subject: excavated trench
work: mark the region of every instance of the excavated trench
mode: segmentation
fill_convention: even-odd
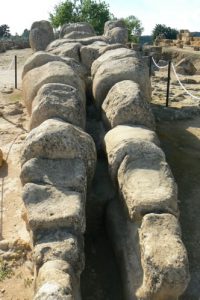
[[[115,191],[108,172],[108,166],[107,159],[104,154],[102,146],[102,141],[104,133],[104,129],[100,114],[94,105],[92,97],[89,95],[87,106],[87,131],[93,138],[95,142],[98,156],[96,170],[91,189],[88,193],[86,205],[86,222],[85,245],[85,268],[81,276],[81,292],[83,300],[104,300],[102,299],[111,300],[115,299],[118,300],[123,300],[120,274],[106,227],[106,212],[108,204],[111,200],[115,198]]]
[[[178,185],[179,195],[180,220],[182,231],[182,237],[188,253],[191,279],[185,293],[179,298],[182,300],[195,300],[199,299],[200,289],[200,268],[199,264],[200,260],[200,253],[199,248],[200,238],[200,234],[199,230],[200,226],[200,218],[199,220],[200,209],[199,202],[200,188],[199,184],[200,180],[200,170],[199,166],[200,158],[200,140],[199,142],[200,134],[199,126],[200,122],[200,116],[189,120],[176,121],[170,122],[165,121],[157,123],[157,131],[162,147],[165,152],[167,160],[171,167],[173,174]]]

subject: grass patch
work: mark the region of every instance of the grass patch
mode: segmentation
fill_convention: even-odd
[[[6,278],[10,278],[14,273],[11,267],[5,262],[2,261],[4,260],[0,260],[0,282],[6,279]]]

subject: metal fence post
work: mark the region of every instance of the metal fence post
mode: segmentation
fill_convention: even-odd
[[[17,89],[17,57],[15,54],[15,89]]]
[[[168,66],[168,74],[167,87],[166,102],[166,107],[168,107],[169,101],[169,96],[170,86],[171,72],[171,61],[169,61]]]

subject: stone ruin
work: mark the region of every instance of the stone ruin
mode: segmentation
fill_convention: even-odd
[[[166,39],[164,34],[161,34],[157,36],[154,42],[155,46],[167,47],[174,46],[179,47],[177,48],[182,48],[185,46],[192,46],[195,51],[199,51],[200,49],[200,37],[194,37],[190,31],[188,30],[183,29],[181,30],[180,30],[177,36],[176,40],[168,39]]]
[[[150,107],[151,87],[147,66],[137,52],[126,47],[127,31],[120,20],[106,22],[104,35],[96,36],[92,27],[85,23],[65,24],[61,30],[59,39],[53,40],[52,29],[49,23],[44,21],[33,24],[30,36],[30,43],[35,53],[26,61],[23,71],[23,94],[24,102],[30,115],[30,130],[24,143],[21,158],[21,179],[23,186],[23,199],[26,209],[25,221],[31,236],[35,269],[35,300],[58,299],[81,300],[80,283],[80,276],[84,268],[84,234],[86,227],[86,218],[85,209],[88,193],[91,188],[97,160],[103,151],[107,158],[110,177],[116,192],[106,205],[106,221],[109,234],[120,269],[123,288],[123,299],[130,300],[136,299],[149,300],[175,300],[183,293],[189,283],[189,276],[187,252],[181,239],[181,232],[178,219],[179,215],[176,184],[155,132],[155,121]],[[88,116],[98,115],[98,135],[92,138],[87,129]]]

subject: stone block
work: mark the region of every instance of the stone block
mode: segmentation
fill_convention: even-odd
[[[27,183],[33,183],[46,185],[51,185],[58,188],[61,187],[65,188],[69,190],[76,191],[81,193],[86,194],[87,184],[86,167],[81,159],[54,159],[36,158],[32,158],[25,163],[22,167],[21,173],[20,177],[23,185]]]
[[[32,130],[27,136],[22,151],[21,159],[22,165],[27,161],[33,158],[39,158],[60,159],[75,159],[79,158],[84,162],[86,169],[88,182],[90,183],[93,177],[95,169],[96,163],[96,150],[94,142],[90,135],[89,135],[77,127],[58,119],[48,119],[40,125]]]
[[[125,80],[117,83],[111,88],[107,96],[102,105],[103,116],[104,122],[108,128],[112,128],[118,125],[130,124],[135,125],[141,125],[145,126],[150,129],[155,130],[155,122],[153,114],[151,110],[150,104],[143,97],[142,92],[139,87],[139,85],[134,82],[130,80]]]
[[[33,234],[38,231],[47,229],[64,228],[71,232],[84,233],[85,229],[85,200],[81,193],[74,192],[69,190],[61,187],[57,188],[51,186],[45,185],[40,185],[29,183],[24,186],[23,191],[23,200],[27,211],[28,227],[32,230]]]
[[[151,148],[142,149],[138,156],[130,154],[125,156],[118,170],[118,178],[119,190],[124,204],[127,209],[129,216],[132,221],[140,222],[145,214],[152,213],[170,213],[177,216],[178,215],[177,186],[168,165],[160,154],[159,149],[157,152],[153,147]]]
[[[187,253],[181,239],[181,232],[179,224],[176,218],[170,214],[148,214],[143,219],[140,231],[139,232],[139,236],[141,251],[141,258],[143,270],[143,283],[137,294],[138,299],[142,299],[147,300],[151,299],[158,300],[173,300],[178,299],[181,294],[185,291],[189,281],[189,274]]]
[[[32,113],[30,121],[30,130],[36,127],[46,120],[52,118],[59,118],[67,122],[80,127],[84,129],[85,128],[86,118],[85,99],[77,89],[71,86],[65,84],[55,83],[57,84],[52,83],[46,84],[41,87],[32,103]]]

